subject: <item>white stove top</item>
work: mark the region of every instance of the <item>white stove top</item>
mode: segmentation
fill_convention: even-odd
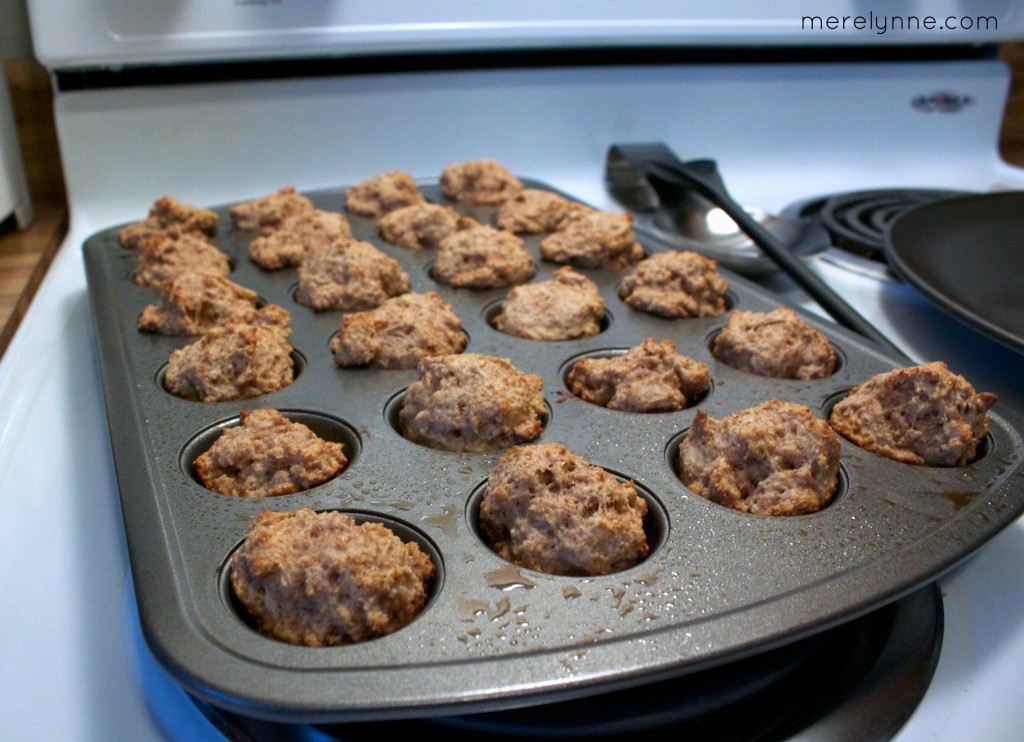
[[[904,185],[984,190],[1024,187],[1024,174],[1000,162],[994,150],[1007,83],[1005,68],[992,61],[940,64],[788,66],[761,70],[708,66],[432,73],[89,91],[57,95],[56,110],[71,203],[71,231],[0,366],[0,547],[3,551],[0,684],[9,699],[0,715],[5,732],[14,739],[221,740],[144,647],[136,617],[88,308],[80,244],[95,231],[138,218],[165,192],[192,203],[215,205],[268,193],[287,183],[306,190],[344,185],[394,167],[433,178],[447,162],[491,155],[515,170],[601,207],[615,208],[603,186],[604,153],[612,142],[666,141],[682,158],[714,156],[736,199],[774,211],[798,199],[843,190]],[[897,739],[1017,739],[1024,722],[1018,679],[1024,660],[1024,582],[1016,576],[1024,554],[1024,523],[1016,522],[964,565],[942,578],[946,628],[938,669],[927,696]],[[816,265],[861,311],[921,359],[994,350],[970,331],[947,344],[951,321],[905,288],[895,291],[826,265]],[[948,86],[969,94],[976,102],[957,115],[920,113],[907,102]],[[1006,357],[1007,379],[995,372],[975,384],[1012,398],[1021,360]],[[783,294],[784,301],[806,303],[795,292]]]

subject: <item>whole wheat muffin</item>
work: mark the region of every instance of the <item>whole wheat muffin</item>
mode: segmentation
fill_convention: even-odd
[[[529,281],[536,273],[536,266],[532,255],[525,245],[522,239],[511,233],[483,224],[478,224],[454,232],[442,240],[438,247],[432,273],[435,280],[453,287],[479,290],[506,287]]]
[[[501,203],[496,216],[495,223],[498,228],[521,234],[537,234],[556,231],[570,214],[590,208],[546,189],[525,188]]]
[[[399,430],[410,440],[434,448],[452,451],[485,451],[505,448],[536,439],[542,431],[547,408],[542,393],[543,382],[540,376],[519,371],[508,359],[468,353],[456,355],[425,357],[418,366],[418,378],[406,390],[398,416]]]
[[[649,548],[643,526],[648,504],[638,494],[633,483],[621,481],[600,467],[591,464],[558,442],[514,447],[501,456],[488,478],[479,508],[479,526],[489,544],[502,557],[523,567],[551,574],[585,576],[610,574],[629,568],[648,555]]]
[[[163,196],[154,202],[144,220],[123,227],[119,232],[119,240],[122,246],[128,249],[138,249],[144,240],[158,233],[176,237],[186,234],[192,234],[199,237],[209,237],[215,233],[219,218],[215,211],[184,203],[170,196]]]
[[[409,293],[389,299],[375,309],[346,315],[342,320],[337,336],[332,339],[330,346],[335,361],[340,367],[367,365],[387,369],[414,369],[424,357],[457,354],[464,350],[468,340],[459,319],[436,291],[422,293]]]
[[[580,210],[567,215],[560,223],[557,229],[542,240],[539,247],[542,258],[552,262],[568,264],[579,267],[617,270],[626,269],[644,258],[644,249],[637,241],[632,228],[633,218],[629,213],[594,210]]]
[[[838,485],[840,442],[827,422],[816,417],[806,405],[774,400],[736,412],[719,420],[711,419],[705,410],[699,410],[679,451],[679,476],[685,485],[704,498],[739,511],[762,515],[783,516],[808,514],[818,511],[830,502]]]
[[[296,294],[296,301],[317,311],[334,310],[367,310],[378,306],[390,297],[406,293],[409,289],[409,278],[398,262],[368,242],[354,239],[334,241],[311,247],[306,253],[298,270],[299,285]]]
[[[605,304],[596,284],[567,265],[555,271],[551,279],[518,286],[510,290],[502,302],[500,310],[493,320],[494,327],[505,334],[528,339],[551,341],[574,339],[596,335],[601,331],[601,321],[604,317]]]
[[[231,321],[252,322],[256,320],[259,298],[256,292],[233,282],[223,276],[200,273],[184,273],[160,287],[160,302],[145,306],[136,324],[139,330],[167,335],[198,335],[215,326]]]
[[[229,565],[232,590],[261,632],[286,643],[316,647],[350,644],[384,636],[405,627],[422,612],[428,600],[430,583],[437,570],[429,556],[415,543],[405,543],[386,526],[373,522],[357,524],[353,517],[336,511],[316,512],[310,509],[301,509],[292,513],[264,510],[250,523],[243,544],[232,555]]]
[[[382,238],[390,244],[410,249],[436,249],[444,239],[458,230],[477,224],[472,218],[460,216],[451,206],[425,202],[397,208],[381,216],[377,221],[377,228]]]
[[[837,363],[837,354],[826,336],[812,327],[789,307],[780,307],[769,312],[735,310],[731,312],[727,326],[716,337],[711,350],[714,356],[732,367],[766,377],[793,379],[811,379],[824,378],[834,373]]]
[[[726,309],[726,293],[729,287],[728,281],[719,273],[717,262],[696,252],[671,250],[655,253],[639,262],[620,284],[619,296],[628,305],[638,310],[668,318],[712,317],[723,314]]]
[[[294,186],[284,186],[277,191],[268,195],[233,205],[229,212],[237,228],[247,230],[257,230],[269,232],[280,228],[289,217],[304,211],[312,210],[314,206],[310,199],[297,191]]]
[[[584,358],[576,362],[567,375],[567,385],[574,395],[592,403],[616,410],[647,413],[679,410],[688,406],[709,390],[710,378],[707,364],[679,354],[673,341],[649,338],[620,355],[606,358]]]
[[[290,314],[280,306],[271,304],[260,309],[255,323],[232,321],[209,329],[196,342],[171,352],[165,376],[165,387],[172,394],[190,400],[209,402],[244,399],[266,394],[288,386],[294,379],[293,349],[290,342]]]
[[[522,182],[509,171],[507,167],[494,159],[482,158],[460,163],[451,163],[444,168],[440,176],[440,185],[443,194],[450,199],[478,205],[499,205],[524,189]]]
[[[250,259],[265,270],[276,270],[301,264],[303,257],[308,249],[335,241],[353,237],[347,218],[340,213],[317,209],[310,209],[293,214],[285,218],[277,229],[255,237],[249,242],[248,252]]]
[[[988,392],[978,393],[965,378],[950,371],[943,361],[880,373],[854,388],[831,410],[830,421],[833,428],[856,445],[884,457],[907,464],[937,466],[962,466],[975,457],[979,445],[988,432],[988,411],[997,401],[997,395]]]
[[[341,472],[348,463],[343,444],[320,439],[307,425],[289,420],[276,409],[259,409],[241,412],[239,425],[224,429],[208,450],[193,461],[196,473],[206,488],[224,495],[239,497],[270,497],[305,491],[332,478]]]
[[[141,241],[136,248],[137,267],[131,278],[136,285],[158,289],[185,273],[198,273],[227,277],[231,271],[230,257],[203,237],[193,233],[174,235],[168,232],[153,233]]]
[[[360,182],[347,189],[345,195],[345,207],[350,213],[366,217],[377,218],[395,209],[424,202],[424,198],[410,173],[400,170],[395,170],[382,173]]]

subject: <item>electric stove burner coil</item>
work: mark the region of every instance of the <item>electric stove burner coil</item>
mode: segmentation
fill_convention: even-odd
[[[962,195],[962,192],[943,190],[894,188],[890,189],[859,191],[834,194],[807,203],[799,211],[800,217],[817,219],[830,235],[833,244],[836,248],[869,260],[885,264],[884,245],[887,226],[896,218],[908,210],[921,205]]]

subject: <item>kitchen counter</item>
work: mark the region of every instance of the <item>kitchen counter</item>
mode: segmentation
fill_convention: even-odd
[[[63,201],[43,201],[33,203],[35,216],[31,224],[24,230],[11,232],[0,236],[0,328],[0,356],[6,350],[37,289],[45,274],[51,260],[67,231],[67,208]]]

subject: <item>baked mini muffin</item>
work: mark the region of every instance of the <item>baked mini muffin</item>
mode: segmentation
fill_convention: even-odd
[[[408,293],[387,300],[375,309],[344,315],[338,333],[332,340],[330,346],[335,362],[344,367],[366,365],[387,369],[414,369],[424,357],[457,354],[464,350],[468,341],[460,320],[436,291],[422,293]]]
[[[831,427],[855,444],[878,455],[907,464],[937,466],[962,466],[975,457],[980,443],[988,432],[988,411],[997,401],[997,395],[988,392],[978,393],[965,378],[950,371],[945,362],[937,362],[880,373],[850,390],[844,398],[833,407],[830,417]]]
[[[624,482],[558,443],[548,443],[528,446],[516,446],[501,456],[488,478],[479,506],[479,526],[486,540],[500,556],[520,566],[550,574],[584,576],[604,575],[627,569],[648,555],[649,548],[643,527],[648,505],[631,482]]]
[[[410,173],[400,170],[385,172],[360,182],[348,188],[345,194],[345,206],[350,213],[361,216],[375,218],[401,207],[424,202],[424,198]]]
[[[185,399],[206,402],[215,402],[250,398],[276,391],[291,384],[294,379],[294,367],[292,357],[290,314],[282,307],[271,304],[260,308],[255,322],[232,321],[209,329],[196,342],[171,352],[165,375],[165,387],[170,393]]]
[[[670,250],[655,253],[638,263],[620,284],[619,295],[626,304],[638,310],[668,318],[712,317],[723,314],[726,309],[726,293],[729,287],[728,281],[718,272],[717,262],[696,252]]]
[[[351,228],[345,216],[339,213],[318,209],[310,209],[296,213],[284,218],[279,227],[270,232],[258,235],[250,241],[248,251],[250,259],[265,270],[275,270],[300,265],[306,251],[312,247],[343,239],[352,239]]]
[[[479,290],[506,287],[529,281],[536,273],[536,265],[532,255],[520,237],[481,223],[454,232],[442,240],[438,247],[432,273],[435,280],[453,287]]]
[[[382,239],[391,244],[410,249],[436,249],[442,240],[459,229],[474,225],[476,221],[468,217],[462,217],[451,206],[424,202],[397,208],[381,216],[377,221],[377,226]]]
[[[257,230],[269,232],[280,228],[287,219],[295,214],[314,209],[313,203],[308,197],[298,192],[294,186],[285,186],[268,195],[233,205],[229,212],[237,228],[247,230]]]
[[[234,552],[229,563],[231,589],[261,632],[286,643],[315,647],[334,646],[364,641],[390,634],[406,626],[421,613],[428,600],[430,583],[437,569],[428,555],[416,544],[403,542],[394,532],[378,522],[357,523],[353,517],[336,511],[317,512],[303,508],[292,513],[263,510],[249,525],[243,544]]]
[[[548,190],[529,188],[525,188],[501,203],[496,216],[495,223],[498,228],[521,234],[537,234],[556,231],[569,214],[590,208]]]
[[[555,271],[551,279],[518,286],[510,290],[502,302],[500,310],[493,320],[494,327],[505,334],[528,339],[553,341],[573,339],[597,335],[601,330],[601,321],[604,316],[605,304],[596,284],[567,265]]]
[[[158,233],[165,233],[172,237],[191,234],[201,237],[209,237],[215,233],[219,218],[215,211],[184,203],[170,196],[163,196],[154,202],[144,220],[126,226],[119,231],[119,240],[122,246],[129,249],[138,249],[144,240]]]
[[[224,495],[239,497],[270,497],[305,491],[332,478],[341,472],[348,463],[343,444],[320,439],[308,426],[290,420],[275,409],[259,409],[241,412],[239,425],[224,429],[208,450],[196,458],[193,464],[197,475],[206,488]]]
[[[814,379],[827,377],[836,370],[837,354],[826,336],[812,327],[789,307],[780,307],[769,312],[735,310],[731,312],[727,326],[715,338],[712,349],[713,356],[732,367],[766,377],[793,379]]]
[[[408,292],[410,279],[398,262],[368,242],[354,239],[344,239],[316,245],[308,249],[298,270],[299,281],[295,301],[318,311],[333,310],[364,310],[377,307],[387,299]]]
[[[158,289],[184,273],[199,273],[227,277],[231,271],[230,257],[204,238],[193,233],[174,235],[170,233],[154,233],[140,242],[136,250],[137,268],[131,278],[132,282],[141,286]]]
[[[690,405],[707,392],[710,386],[708,365],[677,353],[675,343],[667,339],[659,342],[649,338],[620,355],[606,358],[590,357],[577,361],[567,374],[567,384],[572,394],[589,402],[615,410],[646,413],[680,410]]]
[[[137,322],[138,330],[167,335],[198,335],[217,325],[232,321],[252,322],[256,320],[259,298],[256,292],[233,282],[223,276],[190,272],[181,274],[170,282],[160,287],[160,301],[144,308]]]
[[[678,460],[680,480],[690,489],[704,498],[739,511],[762,515],[783,516],[814,513],[829,504],[838,485],[840,443],[838,437],[825,420],[816,417],[805,405],[773,399],[757,406],[738,411],[719,420],[710,418],[705,410],[699,410],[685,439],[680,447]]]
[[[444,168],[440,176],[440,186],[443,194],[450,199],[476,205],[499,205],[524,189],[522,182],[509,171],[507,167],[494,159],[482,158],[460,163],[451,163]]]
[[[426,357],[419,362],[417,379],[405,391],[398,417],[399,429],[406,438],[429,447],[452,451],[486,451],[506,448],[536,439],[542,431],[547,410],[542,393],[543,382],[540,376],[519,371],[509,359],[465,353],[453,355]]]
[[[594,210],[580,210],[567,215],[560,223],[557,230],[542,239],[539,246],[541,257],[546,260],[586,268],[599,268],[617,270],[626,269],[644,258],[644,249],[637,241],[632,228],[633,218],[629,213]]]

